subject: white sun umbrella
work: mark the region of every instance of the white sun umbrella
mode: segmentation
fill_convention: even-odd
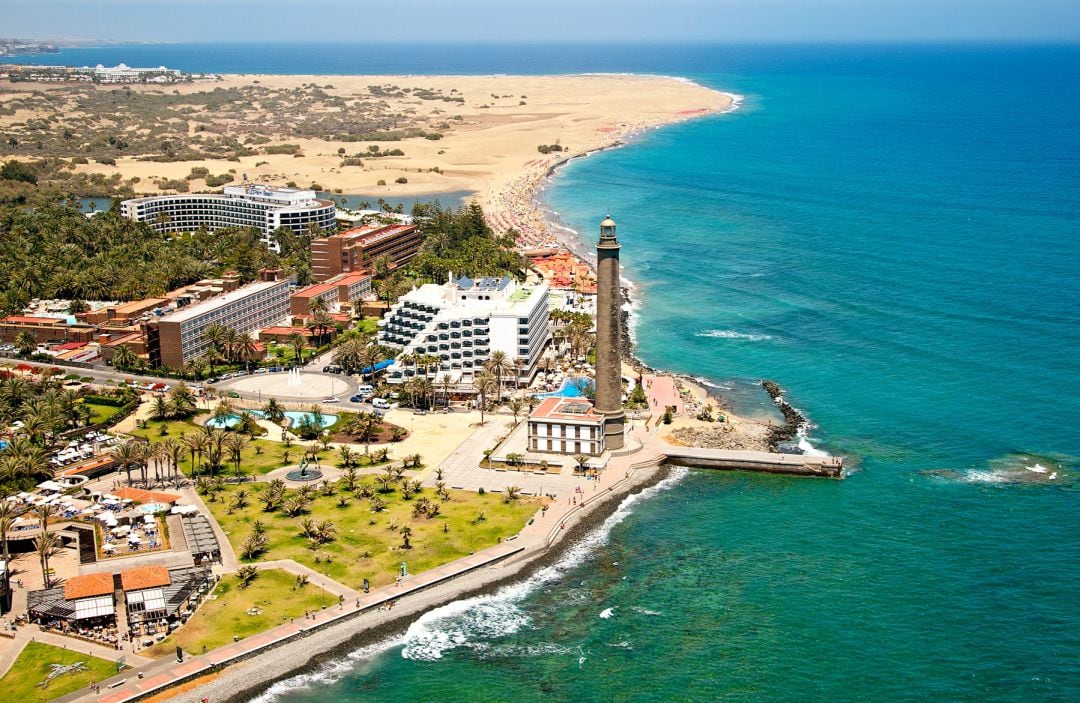
[[[152,524],[156,523],[155,522],[155,518],[151,515],[145,515],[143,519],[145,523]]]
[[[137,544],[141,543],[141,537],[136,533],[131,533],[128,537],[128,541],[131,543]]]

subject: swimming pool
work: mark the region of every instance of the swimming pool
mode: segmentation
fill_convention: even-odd
[[[222,418],[209,418],[205,424],[212,429],[233,429],[240,421],[239,415],[231,414]],[[286,411],[284,414],[288,421],[287,426],[292,427],[300,424],[305,421],[305,417],[309,421],[313,421],[312,413],[296,411]],[[322,414],[321,427],[324,429],[333,425],[338,421],[338,416],[333,414]],[[261,419],[265,417],[264,411],[250,411],[252,415]]]
[[[534,394],[533,398],[540,398],[561,397],[570,398],[583,397],[582,387],[586,384],[593,385],[593,381],[587,377],[578,377],[576,378],[566,378],[558,390],[546,393]]]
[[[140,505],[137,509],[140,512],[146,514],[154,514],[168,511],[169,507],[166,503],[154,502]]]

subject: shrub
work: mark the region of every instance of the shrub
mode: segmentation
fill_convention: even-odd
[[[402,176],[395,179],[395,183],[402,184],[406,184],[408,181],[407,177]]]
[[[380,186],[384,186],[386,185],[386,181],[384,179],[380,179],[377,181],[377,185]]]

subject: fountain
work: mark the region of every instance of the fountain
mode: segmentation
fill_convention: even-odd
[[[287,383],[289,387],[302,387],[302,382],[300,372],[298,368],[294,367],[289,370],[288,375]]]
[[[310,468],[310,464],[306,456],[302,460],[299,466],[299,470],[295,470],[287,472],[286,476],[289,480],[303,482],[315,481],[323,477],[321,469],[317,466],[314,468]],[[314,461],[318,462],[317,455]]]

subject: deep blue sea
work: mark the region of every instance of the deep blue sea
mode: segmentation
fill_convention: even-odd
[[[774,378],[815,424],[808,441],[820,449],[847,455],[854,472],[844,481],[815,481],[751,475],[683,472],[630,504],[559,566],[494,597],[452,605],[426,617],[400,642],[345,659],[341,666],[283,683],[263,697],[286,701],[1080,701],[1080,324],[1080,48],[1024,46],[528,46],[524,47],[248,46],[203,45],[69,51],[64,62],[173,66],[196,71],[322,73],[515,73],[634,72],[679,75],[745,97],[739,111],[649,132],[626,147],[576,161],[559,173],[544,193],[550,207],[588,242],[607,211],[618,221],[626,277],[634,283],[638,352],[648,364],[705,378],[749,413],[769,412],[756,381]]]

